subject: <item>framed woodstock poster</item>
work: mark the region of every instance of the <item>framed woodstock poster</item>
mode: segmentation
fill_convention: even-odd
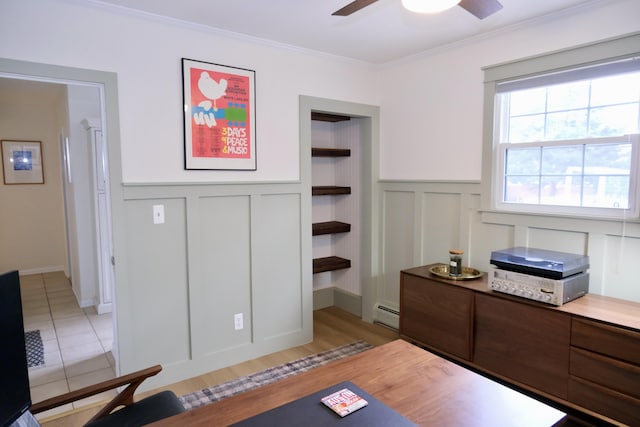
[[[44,184],[44,179],[42,153],[42,145],[40,141],[10,140],[1,140],[2,150],[3,174],[4,184]]]
[[[255,71],[182,58],[183,76],[184,134],[185,170],[256,170],[255,95]]]

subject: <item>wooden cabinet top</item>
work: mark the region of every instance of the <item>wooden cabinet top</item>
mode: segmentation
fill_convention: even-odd
[[[640,331],[640,303],[594,294],[588,294],[575,300],[558,307],[551,305],[490,290],[488,286],[488,279],[486,274],[475,280],[451,280],[434,275],[430,272],[430,268],[436,264],[421,266],[402,270],[403,273],[471,290],[477,292],[481,292],[493,295],[497,297],[537,306],[542,308],[559,311],[589,319],[633,329]]]
[[[488,287],[488,281],[487,274],[483,273],[482,277],[472,280],[460,280],[448,279],[435,275],[430,272],[430,268],[439,264],[432,264],[403,270],[402,273],[404,273],[419,277],[457,286],[470,289],[476,291],[485,292],[489,292]]]

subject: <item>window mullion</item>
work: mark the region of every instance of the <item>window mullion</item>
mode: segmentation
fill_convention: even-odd
[[[591,137],[591,123],[592,101],[592,97],[593,81],[589,81],[589,93],[587,109],[587,123],[586,121],[587,129],[587,135]]]
[[[584,202],[585,180],[585,170],[586,148],[586,144],[582,144],[582,151],[581,172],[581,178],[580,199],[580,207],[584,207]]]
[[[543,158],[543,147],[539,147],[539,159],[538,164],[539,162],[538,171],[538,204],[541,204],[542,200],[541,198],[542,192],[542,170],[543,166],[542,162]]]
[[[546,141],[547,136],[548,126],[549,105],[549,92],[547,88],[545,91],[545,100],[544,121],[544,127],[543,136]]]

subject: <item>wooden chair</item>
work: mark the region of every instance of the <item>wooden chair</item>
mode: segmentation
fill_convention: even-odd
[[[164,391],[134,402],[134,394],[136,390],[144,380],[157,374],[162,370],[161,366],[157,365],[152,367],[83,388],[33,404],[30,409],[31,414],[35,414],[88,397],[123,386],[127,386],[103,408],[85,424],[86,427],[123,426],[141,426],[185,411],[184,407],[176,395],[170,391]]]

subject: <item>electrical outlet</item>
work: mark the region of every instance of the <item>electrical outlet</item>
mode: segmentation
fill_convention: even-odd
[[[239,313],[234,315],[234,322],[235,330],[242,330],[243,328],[243,314],[241,313]]]

